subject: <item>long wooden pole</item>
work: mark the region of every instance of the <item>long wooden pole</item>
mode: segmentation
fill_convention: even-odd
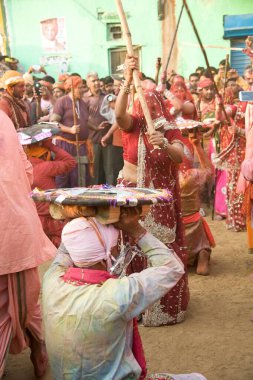
[[[77,159],[78,169],[78,185],[79,187],[83,185],[81,169],[80,155],[79,148],[79,134],[77,133],[75,134],[76,148]],[[74,91],[73,80],[73,78],[71,84],[72,103],[72,109],[73,113],[74,125],[77,125],[78,121],[77,121],[76,102]]]
[[[150,134],[154,132],[155,131],[150,113],[149,109],[147,105],[146,101],[141,84],[141,82],[138,74],[138,70],[134,70],[133,73],[133,78],[135,87],[138,94],[138,97],[143,111],[147,124],[148,133]],[[121,0],[115,0],[118,12],[121,22],[123,33],[125,37],[126,41],[127,51],[130,56],[134,56],[134,52],[131,38],[131,34],[128,25],[124,11]]]
[[[185,6],[187,12],[194,31],[200,47],[202,51],[205,61],[213,83],[216,94],[219,95],[219,92],[217,86],[215,82],[212,74],[206,52],[203,45],[199,35],[193,19],[186,0],[183,0],[183,2]],[[227,123],[230,124],[230,120],[227,114],[223,102],[221,105],[223,113],[224,113]]]
[[[223,101],[225,98],[225,91],[227,83],[226,84],[227,80],[227,76],[229,61],[229,54],[226,54],[225,66],[224,79],[223,94]]]
[[[164,67],[164,71],[167,71],[168,66],[171,58],[173,49],[175,42],[179,26],[183,11],[184,7],[184,3],[183,2],[181,9],[177,23],[173,38],[169,53],[165,68]]]

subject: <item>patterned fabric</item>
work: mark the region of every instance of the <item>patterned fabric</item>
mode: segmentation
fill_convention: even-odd
[[[10,95],[9,95],[6,91],[2,97],[2,99],[7,101],[9,105],[11,112],[11,117],[10,117],[15,127],[15,129],[24,128],[30,125],[30,120],[28,111],[25,102],[21,99],[16,98]]]
[[[143,223],[144,227],[165,244],[169,247],[173,248],[185,265],[187,261],[187,254],[185,247],[179,191],[178,172],[178,167],[170,158],[166,151],[159,149],[153,149],[147,138],[147,126],[139,100],[137,99],[134,104],[133,109],[133,128],[130,134],[123,131],[123,146],[125,153],[125,159],[132,163],[138,164],[137,169],[137,187],[156,188],[165,188],[170,190],[173,195],[173,203],[169,204],[161,204],[153,205],[150,210]],[[143,324],[146,326],[158,326],[178,323],[184,320],[189,299],[188,278],[186,273],[173,289],[165,296],[146,311],[143,316]],[[172,118],[167,109],[161,94],[154,91],[145,93],[145,97],[153,120],[163,116],[167,122],[171,124]],[[143,258],[136,256],[131,264],[130,273],[139,272],[146,268],[148,264]],[[182,137],[179,129],[169,129],[164,131],[164,135],[170,143],[181,141]]]
[[[227,228],[236,231],[244,231],[246,228],[245,216],[241,212],[244,196],[242,192],[237,193],[237,185],[240,173],[241,165],[245,157],[245,153],[246,141],[245,137],[237,133],[235,134],[231,134],[224,128],[221,135],[221,146],[222,150],[219,156],[223,165],[226,169],[227,173],[227,192],[226,196],[227,208]],[[234,122],[237,128],[245,131],[245,114],[247,103],[245,102],[239,102],[238,104]]]

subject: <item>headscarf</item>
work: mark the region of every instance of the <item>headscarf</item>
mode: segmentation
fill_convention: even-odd
[[[190,92],[187,88],[185,82],[181,80],[174,81],[170,89],[170,90],[174,96],[178,88],[182,88],[184,91],[183,97],[182,100],[180,96],[180,100],[183,101],[189,101],[193,103],[194,103],[193,97],[192,96]],[[177,95],[176,95],[177,97],[179,96]],[[180,76],[179,78],[181,78]]]
[[[28,157],[34,157],[39,158],[46,154],[47,154],[46,159],[48,162],[50,159],[50,150],[42,145],[35,144],[31,144],[26,146],[25,151]]]
[[[72,77],[68,77],[64,83],[65,92],[66,91],[70,91],[72,87],[72,83],[73,84],[73,88],[77,88],[81,83],[82,85],[82,78],[78,76],[70,76]]]
[[[105,260],[107,265],[107,271],[111,267],[113,258],[111,252],[112,247],[116,246],[118,241],[119,231],[112,225],[102,225],[94,218],[88,218],[80,217],[82,218],[77,218],[66,224],[62,232],[62,242],[69,253],[70,256],[75,265],[79,267],[88,267]]]
[[[172,85],[177,84],[185,84],[185,82],[184,77],[183,77],[180,75],[175,75],[173,78],[172,82],[171,80]]]
[[[176,126],[173,122],[172,116],[170,115],[162,96],[161,93],[154,90],[152,91],[144,91],[145,99],[150,112],[151,117],[156,130],[164,129],[162,130],[171,129]],[[134,102],[133,106],[132,115],[137,118],[138,118],[139,122],[139,127],[143,129],[146,124],[146,122],[142,108],[138,97]]]
[[[3,87],[8,90],[8,86],[10,88],[17,84],[17,83],[24,82],[24,80],[21,73],[18,72],[14,70],[9,70],[5,72],[1,79],[2,84],[3,82]]]
[[[23,76],[23,78],[25,82],[25,84],[30,84],[32,87],[34,84],[33,76],[31,74],[27,73],[26,72]]]
[[[144,79],[141,83],[143,89],[147,91],[151,91],[155,90],[157,86],[156,83],[155,83],[149,79]]]
[[[201,89],[208,87],[213,86],[213,81],[211,79],[207,78],[203,79],[198,83],[198,88]]]

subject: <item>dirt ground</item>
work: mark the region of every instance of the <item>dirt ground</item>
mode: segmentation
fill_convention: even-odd
[[[181,324],[167,327],[149,328],[140,327],[149,370],[149,372],[161,372],[180,373],[199,372],[206,376],[208,380],[253,380],[253,323],[251,319],[253,315],[253,269],[253,255],[247,254],[246,239],[246,233],[238,233],[227,231],[225,227],[225,222],[212,221],[208,218],[217,243],[212,255],[211,277],[201,277],[190,271],[189,278],[191,297],[186,320]],[[30,380],[34,379],[32,366],[29,359],[29,350],[25,350],[22,354],[8,357],[7,374],[4,380]],[[43,380],[51,380],[50,369]],[[40,269],[42,275],[45,270],[46,265]]]

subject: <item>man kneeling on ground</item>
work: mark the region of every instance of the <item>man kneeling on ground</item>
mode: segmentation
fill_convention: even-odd
[[[184,266],[173,250],[168,248],[144,229],[139,223],[139,214],[136,208],[122,208],[120,221],[114,225],[102,225],[94,218],[86,218],[82,217],[74,219],[65,226],[62,233],[62,242],[55,260],[45,275],[43,289],[43,305],[47,348],[54,379],[101,379],[105,380],[136,379],[148,379],[143,349],[135,318],[170,290],[174,286],[184,273]],[[139,273],[132,274],[128,277],[118,278],[111,275],[109,271],[117,253],[119,229],[123,230],[142,250],[151,264],[149,268]],[[172,377],[162,377],[167,379]]]

